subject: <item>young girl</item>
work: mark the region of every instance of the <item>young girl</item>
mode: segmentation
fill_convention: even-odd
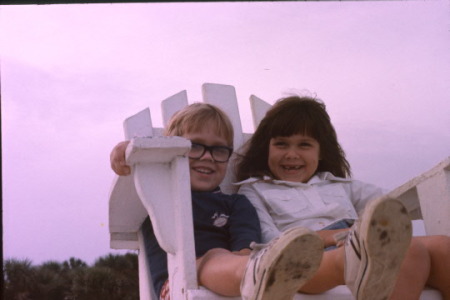
[[[268,112],[247,144],[237,168],[237,175],[240,186],[239,193],[246,195],[255,207],[260,218],[263,240],[267,242],[292,226],[302,226],[318,231],[329,251],[325,252],[318,273],[299,291],[307,293],[321,293],[337,285],[347,284],[358,299],[418,299],[425,285],[438,289],[446,300],[450,299],[450,236],[413,237],[409,245],[410,234],[401,228],[408,225],[402,212],[392,212],[398,200],[382,200],[370,201],[384,195],[380,188],[350,178],[350,166],[340,145],[323,103],[311,98],[294,96],[279,100]],[[391,217],[390,222],[400,221],[395,224],[387,224],[386,230],[377,231],[369,224],[384,216]],[[344,247],[335,242],[336,233],[350,231]],[[366,210],[375,202],[385,207],[372,215]],[[356,226],[350,227],[364,209],[364,214]],[[401,253],[392,265],[388,261],[397,253]],[[394,241],[393,232],[397,232],[398,241]],[[384,257],[379,253],[380,248],[385,250]]]

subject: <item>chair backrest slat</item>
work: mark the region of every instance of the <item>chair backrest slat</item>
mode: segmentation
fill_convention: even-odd
[[[123,123],[125,138],[126,140],[130,140],[134,137],[154,136],[154,135],[151,117],[149,108],[147,108],[126,119]]]
[[[161,104],[163,121],[164,127],[166,127],[170,119],[176,112],[180,110],[184,107],[188,105],[188,101],[186,89],[174,95],[163,100]]]

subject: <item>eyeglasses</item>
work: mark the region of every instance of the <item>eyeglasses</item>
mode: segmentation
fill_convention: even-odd
[[[228,147],[224,146],[208,146],[201,144],[192,142],[191,150],[190,151],[188,155],[189,158],[194,159],[200,159],[205,153],[207,150],[211,155],[211,156],[215,162],[223,163],[228,161],[233,151],[233,148]]]

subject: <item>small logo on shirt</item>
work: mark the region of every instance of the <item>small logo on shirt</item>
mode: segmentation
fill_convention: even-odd
[[[226,225],[228,221],[229,216],[226,215],[222,213],[216,212],[215,212],[213,216],[210,218],[214,220],[213,223],[214,226],[218,227],[222,227]]]

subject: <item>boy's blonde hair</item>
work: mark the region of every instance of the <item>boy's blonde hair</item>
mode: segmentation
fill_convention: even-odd
[[[228,146],[232,147],[233,143],[234,133],[232,123],[226,114],[219,108],[213,105],[205,103],[194,103],[187,106],[173,115],[168,124],[165,131],[165,135],[170,136],[183,136],[185,133],[198,131],[211,124],[215,127],[218,135],[222,136],[227,140]]]

